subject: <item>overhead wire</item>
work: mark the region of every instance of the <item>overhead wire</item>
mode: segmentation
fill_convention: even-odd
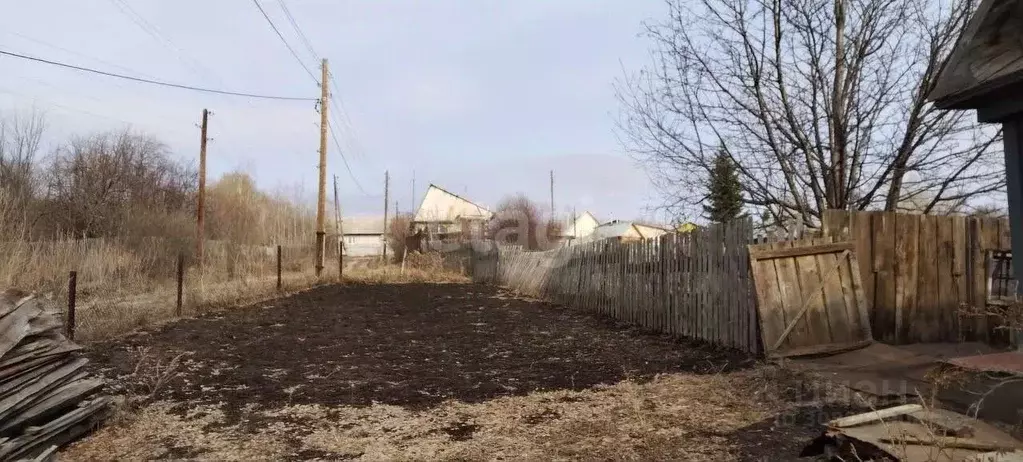
[[[306,49],[315,60],[319,60],[319,54],[314,49],[311,43],[303,32],[291,13],[284,0],[278,0],[279,5],[285,14],[288,20],[297,33],[300,39],[303,43]]]
[[[162,81],[137,77],[89,68],[23,54],[0,50],[0,56],[6,56],[38,62],[65,68],[143,83],[174,88],[208,93],[260,99],[302,101],[318,101],[318,98],[265,95],[214,89]]]
[[[359,182],[352,170],[336,135],[336,128],[333,123],[328,120],[329,131],[331,135],[334,144],[350,177],[361,192],[368,195],[368,193]]]
[[[327,123],[332,140],[349,176],[363,194],[368,194],[356,177],[337,135],[337,123],[333,112],[342,113],[350,128],[351,124],[346,112],[341,109],[335,99],[331,97],[329,105],[335,110],[329,113]],[[336,81],[330,76],[331,82],[321,82],[309,68],[281,32],[257,0],[252,0],[275,33],[295,59],[310,76],[315,81],[320,85],[326,85],[329,93],[332,84],[336,90]],[[318,54],[283,0],[277,0],[287,19],[299,37],[309,54],[315,59],[321,59]]]
[[[319,84],[319,80],[315,75],[298,55],[288,42],[269,16],[257,0],[252,0],[253,4],[257,7],[273,30],[289,51],[313,80]]]
[[[8,31],[7,33],[22,39],[50,48],[93,61],[111,67],[146,78],[155,79],[156,77],[137,70],[110,62],[94,56],[89,55],[66,48],[15,32]]]
[[[157,26],[147,20],[133,8],[124,0],[111,0],[115,7],[124,15],[155,40],[162,43],[176,54],[178,60],[195,73],[205,78],[211,78],[218,85],[223,86],[223,80],[192,57],[186,56],[183,50],[175,45],[167,36],[163,34]]]
[[[347,111],[345,109],[342,97],[340,95],[339,87],[332,73],[329,76],[331,84],[331,88],[338,93],[338,97],[329,99],[334,112],[330,114],[332,118],[334,113],[341,114],[342,118],[341,121],[353,140],[352,146],[356,157],[363,161],[367,160],[358,144],[357,139],[353,133],[355,130]]]

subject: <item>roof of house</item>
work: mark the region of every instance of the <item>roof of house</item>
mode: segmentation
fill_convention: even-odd
[[[1019,25],[1023,20],[1023,0],[983,0],[970,20],[945,63],[933,88],[927,97],[940,108],[973,108],[978,97],[989,96],[993,92],[1023,81],[1023,49],[1020,45],[1023,40],[1023,29]]]
[[[625,237],[630,237],[630,233],[634,237],[643,237],[642,233],[630,222],[610,222],[598,226],[587,238],[595,240],[610,238]]]
[[[379,216],[359,216],[355,217],[342,217],[342,230],[347,235],[354,235],[361,234],[365,235],[376,234],[384,234],[385,227],[383,217]]]
[[[432,184],[430,184],[415,215],[414,221],[419,222],[455,221],[460,218],[477,219],[488,219],[494,215],[490,210],[465,198]]]

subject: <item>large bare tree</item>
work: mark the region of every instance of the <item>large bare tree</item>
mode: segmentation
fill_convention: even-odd
[[[663,194],[670,199],[665,206],[677,213],[694,210],[704,197],[702,185],[718,151],[724,151],[738,166],[746,203],[777,226],[795,223],[816,226],[824,209],[900,209],[908,202],[918,211],[930,213],[953,211],[974,199],[995,193],[1004,187],[999,131],[979,126],[969,113],[936,110],[925,99],[975,5],[973,0],[667,0],[668,17],[646,25],[646,32],[653,42],[653,64],[617,83],[617,93],[624,106],[620,126],[623,140],[634,156],[645,163]]]

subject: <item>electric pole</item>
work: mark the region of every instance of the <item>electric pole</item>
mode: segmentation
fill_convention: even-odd
[[[554,188],[554,172],[552,169],[550,172],[550,198],[551,216],[551,220],[553,220],[555,215]]]
[[[576,209],[577,208],[573,207],[573,240],[574,240],[578,238],[577,220],[577,214]]]
[[[321,275],[324,265],[324,231],[326,183],[326,161],[328,126],[328,102],[329,94],[327,82],[329,77],[327,60],[323,58],[321,70],[322,72],[320,84],[321,88],[320,111],[320,138],[319,161],[319,180],[318,191],[315,270],[317,278]]]
[[[416,183],[415,170],[413,170],[412,175],[412,196],[411,198],[413,206],[417,202],[415,201],[416,191]],[[412,213],[415,214],[416,210],[413,210]]]
[[[205,200],[206,178],[206,164],[208,116],[209,112],[206,108],[202,112],[201,131],[198,188],[197,207],[197,219],[196,256],[200,269],[202,267],[204,252],[204,224]]]
[[[388,216],[389,194],[389,172],[385,171],[384,200],[383,241],[383,258],[385,265],[387,261],[387,252]]]
[[[339,198],[337,184],[337,175],[333,175],[335,217],[336,231],[338,235],[338,259],[339,281],[343,278],[343,254],[344,242],[343,244],[344,235],[342,225],[341,214],[339,202]]]

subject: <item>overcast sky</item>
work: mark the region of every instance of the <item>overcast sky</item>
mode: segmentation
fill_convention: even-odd
[[[340,139],[356,181],[346,172],[334,144],[329,146],[328,172],[339,176],[343,210],[350,215],[370,214],[382,209],[383,171],[391,170],[393,200],[405,211],[418,202],[430,182],[490,206],[509,193],[521,192],[548,203],[548,170],[555,169],[555,199],[558,210],[587,209],[602,219],[646,217],[648,207],[659,203],[644,172],[623,153],[614,132],[618,106],[612,87],[614,80],[648,62],[648,43],[640,36],[642,21],[659,16],[664,8],[660,0],[283,0],[320,57],[328,58],[345,114],[338,117]],[[260,94],[317,97],[320,89],[278,38],[251,0],[39,0],[7,3],[0,18],[0,49],[104,70],[184,84]],[[197,157],[201,109],[213,110],[210,122],[209,166],[211,179],[233,169],[250,172],[265,189],[302,186],[307,198],[315,195],[319,116],[312,102],[269,101],[212,95],[123,81],[0,56],[0,116],[37,107],[48,115],[50,146],[71,135],[123,128],[126,124],[160,138],[179,156]],[[261,0],[261,5],[314,74],[320,69],[293,29],[277,0]],[[412,198],[413,170],[417,181],[417,198]]]

